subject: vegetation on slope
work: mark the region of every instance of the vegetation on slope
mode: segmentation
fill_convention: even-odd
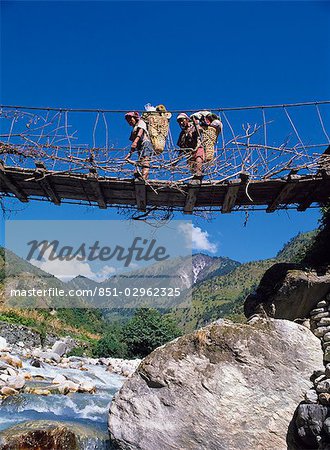
[[[265,260],[255,261],[243,264],[228,274],[222,276],[214,277],[199,284],[194,289],[192,295],[192,303],[190,308],[175,310],[174,315],[185,332],[189,332],[210,322],[219,318],[228,318],[237,322],[245,321],[245,317],[243,311],[243,304],[246,296],[256,288],[265,272],[274,264],[280,262],[300,262],[311,247],[317,234],[316,230],[308,233],[301,233],[289,241],[278,253],[275,258]]]
[[[320,220],[319,232],[313,237],[312,243],[302,261],[305,264],[312,267],[329,266],[330,264],[330,203],[322,208],[322,216]]]

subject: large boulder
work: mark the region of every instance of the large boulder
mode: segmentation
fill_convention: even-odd
[[[128,450],[166,450],[175,449],[194,450],[287,449],[287,433],[298,403],[303,400],[304,394],[312,385],[309,378],[315,367],[322,367],[322,354],[320,342],[309,330],[301,325],[283,320],[264,320],[255,318],[250,324],[236,324],[226,321],[219,321],[157,349],[144,359],[135,373],[116,395],[110,407],[109,428],[111,437],[118,448]]]
[[[330,292],[330,271],[323,271],[319,273],[315,270],[308,270],[297,264],[291,264],[282,263],[276,264],[266,271],[255,293],[250,294],[245,301],[244,306],[244,312],[247,318],[256,313],[264,312],[271,317],[291,320],[307,318],[310,312],[316,305],[321,300]]]
[[[109,436],[103,432],[88,426],[71,423],[41,420],[25,422],[0,432],[0,450],[23,450],[27,449],[46,450],[66,450],[95,449],[105,450],[110,448],[109,440]]]

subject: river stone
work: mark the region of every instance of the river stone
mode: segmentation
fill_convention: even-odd
[[[7,371],[10,376],[13,377],[17,376],[17,374],[16,369],[15,371],[12,367],[8,367]]]
[[[0,336],[0,351],[3,351],[7,349],[8,347],[8,346],[7,342],[5,338]]]
[[[96,386],[91,383],[87,381],[83,381],[85,382],[80,383],[78,391],[80,392],[93,393],[96,391]]]
[[[52,352],[44,352],[42,351],[38,353],[38,357],[42,359],[47,360],[53,361],[57,363],[58,363],[61,361],[61,357],[56,353]]]
[[[0,374],[0,380],[6,382],[7,382],[7,381],[10,377],[10,375],[6,374]]]
[[[0,361],[0,371],[5,370],[10,366],[5,362],[1,360]]]
[[[0,359],[10,365],[16,368],[22,368],[22,361],[18,358],[14,356],[8,354],[4,354],[0,356]]]
[[[0,392],[1,392],[2,395],[15,395],[19,393],[18,391],[13,388],[7,386],[3,386],[5,387],[2,387]]]
[[[30,364],[31,364],[32,367],[40,368],[41,366],[41,361],[39,359],[33,358],[35,359],[32,359]]]
[[[60,374],[59,374],[53,379],[52,383],[55,384],[62,384],[66,382],[67,380],[67,379],[64,375]]]
[[[7,383],[8,386],[17,390],[21,389],[24,387],[25,383],[26,382],[24,377],[22,376],[15,376],[17,377],[12,376],[8,378]]]
[[[53,346],[51,350],[53,351],[51,352],[58,354],[60,357],[64,355],[67,351],[67,346],[65,342],[61,341],[57,341]]]
[[[108,434],[89,426],[65,422],[39,420],[25,422],[0,432],[0,446],[1,450],[35,449],[38,450],[66,450],[95,449],[105,450],[110,448]]]
[[[58,388],[59,393],[66,395],[67,394],[73,392],[77,392],[79,388],[79,385],[69,380],[66,380],[65,383],[58,385],[57,390]]]
[[[304,397],[305,392],[310,388],[310,376],[314,369],[322,366],[322,353],[319,340],[306,328],[293,322],[282,320],[259,320],[251,324],[235,324],[228,321],[215,322],[204,328],[175,340],[157,349],[145,358],[131,378],[127,380],[112,402],[108,421],[110,434],[119,449],[132,450],[168,450],[172,449],[199,450],[287,449],[286,436],[297,405]]]

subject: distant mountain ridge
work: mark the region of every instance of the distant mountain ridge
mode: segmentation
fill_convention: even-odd
[[[216,256],[212,256],[202,253],[192,254],[191,261],[192,274],[188,272],[190,264],[190,257],[185,258],[181,258],[181,262],[177,263],[177,260],[168,260],[168,264],[173,267],[173,261],[175,265],[171,270],[180,274],[182,279],[182,283],[185,284],[185,280],[191,279],[193,285],[201,282],[214,276],[224,275],[230,272],[240,265],[241,263],[233,260],[227,257]],[[68,286],[76,288],[87,288],[87,286],[102,286],[106,287],[111,279],[116,279],[116,274],[103,281],[98,282],[87,277],[79,275],[67,283]],[[134,270],[126,274],[132,277],[145,274],[147,275],[156,268],[164,266],[165,265],[154,264],[145,269]]]
[[[173,314],[180,323],[185,331],[190,331],[220,317],[229,317],[238,321],[242,317],[242,305],[246,296],[256,287],[264,273],[274,262],[297,262],[306,252],[317,232],[313,231],[308,233],[301,233],[284,246],[274,258],[242,264],[229,258],[208,255],[201,253],[194,254],[190,264],[189,259],[183,258],[168,262],[173,272],[177,274],[177,285],[184,288],[193,282],[192,303],[189,308],[183,308],[181,304],[173,305]],[[7,253],[6,272],[5,268],[5,254],[4,249],[0,248],[0,288],[5,276],[9,275],[11,286],[18,287],[21,283],[19,273],[28,284],[32,286],[37,281],[47,276],[47,284],[60,288],[89,289],[96,286],[107,287],[109,283],[109,279],[102,282],[97,282],[83,276],[79,276],[66,283],[34,266],[10,252]],[[72,312],[76,304],[85,308],[87,306],[83,299],[78,297],[67,305],[66,311],[60,313],[63,320],[74,326],[77,319],[78,325],[89,328],[93,325],[90,320],[96,314],[83,316],[81,308],[79,314]],[[166,265],[159,264],[151,266],[148,270],[142,269],[129,273],[134,283],[139,281],[140,276],[161,274]],[[124,318],[132,313],[119,310],[112,316],[117,319]],[[102,326],[100,317],[101,311],[93,310],[99,314],[95,316],[95,321],[98,325],[98,330]],[[43,307],[47,307],[48,302],[45,300]],[[127,306],[134,309],[134,303]],[[125,304],[120,306],[125,309]]]

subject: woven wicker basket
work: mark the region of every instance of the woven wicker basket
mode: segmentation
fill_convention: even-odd
[[[216,128],[209,126],[207,127],[203,127],[203,145],[205,149],[205,161],[208,162],[213,161],[214,157],[215,147],[214,149],[219,134]]]
[[[169,126],[169,121],[171,117],[171,113],[165,112],[161,112],[152,111],[143,113],[142,117],[147,124],[149,136],[155,152],[158,154],[162,153],[165,147],[166,139],[168,134]]]

